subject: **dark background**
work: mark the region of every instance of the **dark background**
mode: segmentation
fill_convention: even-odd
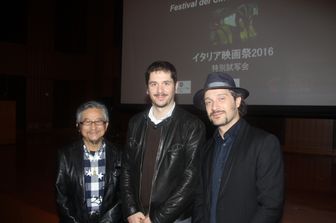
[[[0,2],[0,110],[1,121],[0,140],[0,149],[1,155],[0,168],[3,174],[1,180],[0,195],[3,201],[0,209],[4,217],[10,220],[0,222],[40,222],[55,222],[56,216],[53,187],[55,168],[55,156],[58,148],[78,138],[75,126],[75,110],[82,103],[88,100],[98,100],[106,104],[110,110],[111,121],[107,136],[112,141],[121,145],[124,143],[128,120],[134,114],[144,109],[146,105],[120,105],[122,34],[122,0],[102,0],[98,1],[82,0],[12,0]],[[335,211],[336,177],[336,112],[334,106],[325,107],[313,106],[250,106],[246,118],[250,123],[273,133],[280,139],[284,153],[286,185],[286,202],[290,202],[286,209],[285,221],[290,213],[306,209],[290,208],[298,204],[325,211]],[[208,127],[208,136],[212,134],[213,129],[204,115],[191,106],[183,105],[186,109],[200,117]]]

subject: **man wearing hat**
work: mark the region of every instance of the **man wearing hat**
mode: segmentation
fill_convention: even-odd
[[[278,139],[273,135],[262,130],[251,126],[242,118],[246,111],[246,105],[244,100],[248,97],[249,93],[246,89],[236,87],[234,80],[229,74],[216,72],[209,74],[203,89],[199,90],[194,97],[194,105],[201,109],[206,110],[209,119],[217,127],[212,138],[206,143],[202,151],[203,162],[194,207],[193,222],[202,223],[251,223],[273,223],[281,221],[284,191],[282,154]]]

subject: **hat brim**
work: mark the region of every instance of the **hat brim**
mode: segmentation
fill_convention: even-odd
[[[217,88],[213,88],[201,89],[195,93],[195,94],[193,98],[193,105],[199,109],[204,110],[205,110],[204,97],[204,95],[205,91],[215,89],[226,89],[234,91],[238,93],[244,99],[246,99],[249,95],[249,91],[245,90],[247,89],[236,87],[235,88],[229,87],[215,87]]]

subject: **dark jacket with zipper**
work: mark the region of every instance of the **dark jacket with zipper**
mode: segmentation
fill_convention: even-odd
[[[56,201],[59,213],[60,223],[86,223],[88,220],[88,212],[84,195],[85,191],[84,179],[83,148],[83,142],[80,140],[65,148],[58,151],[58,165],[56,179]],[[106,160],[106,165],[104,193],[103,200],[100,209],[99,223],[112,223],[121,222],[121,207],[119,197],[119,177],[121,169],[121,152],[117,149],[118,148],[105,140],[106,146],[105,150]]]
[[[191,216],[191,211],[195,185],[199,167],[199,149],[204,142],[205,134],[204,124],[199,119],[180,108],[176,106],[171,116],[162,121],[161,125],[161,136],[157,152],[151,194],[149,213],[150,218],[153,223],[168,223],[173,222],[177,219],[184,219]],[[149,109],[134,116],[129,122],[126,149],[124,155],[121,182],[122,199],[124,216],[127,217],[137,212],[144,212],[140,199],[140,190],[143,161],[145,147],[146,131],[150,120],[148,116]]]

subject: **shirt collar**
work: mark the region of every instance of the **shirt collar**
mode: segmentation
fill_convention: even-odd
[[[225,133],[223,139],[221,136],[218,127],[217,130],[215,132],[214,137],[217,143],[222,143],[228,138],[234,137],[236,136],[241,125],[241,119],[240,119]]]
[[[100,147],[97,151],[94,152],[100,154],[105,150],[106,145],[105,141],[103,141]],[[90,152],[84,142],[83,145],[83,146],[85,153],[90,154]]]
[[[148,116],[152,122],[156,125],[163,121],[165,119],[171,116],[175,107],[175,101],[173,105],[171,108],[166,114],[166,115],[159,119],[156,118],[153,113],[153,106],[151,107],[149,112],[148,115]]]

